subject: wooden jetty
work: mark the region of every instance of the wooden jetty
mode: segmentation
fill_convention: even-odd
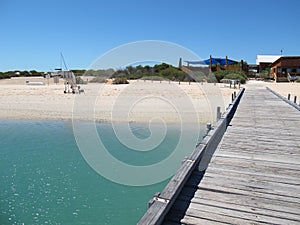
[[[300,224],[300,112],[295,105],[288,104],[269,90],[262,86],[248,85],[247,89],[244,94],[240,94],[232,106],[216,125],[216,129],[210,133],[183,164],[178,172],[163,191],[155,196],[149,205],[151,205],[139,224],[163,224],[167,225],[186,224]],[[237,109],[232,120],[230,116]],[[214,142],[219,143],[215,147]]]

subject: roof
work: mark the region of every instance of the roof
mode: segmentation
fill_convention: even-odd
[[[271,68],[272,67],[280,61],[287,59],[300,59],[300,56],[283,56],[279,58],[271,64]]]
[[[282,56],[278,55],[257,55],[256,64],[259,65],[261,63],[272,63],[274,62]]]

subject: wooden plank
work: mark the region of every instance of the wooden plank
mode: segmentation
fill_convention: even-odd
[[[258,212],[254,209],[247,210],[238,208],[232,208],[226,204],[226,206],[222,205],[216,205],[196,204],[192,202],[190,206],[186,212],[186,216],[180,222],[184,222],[186,217],[193,217],[198,218],[194,224],[202,224],[201,218],[203,218],[218,221],[223,221],[227,223],[234,224],[261,223],[278,224],[299,224],[300,221],[296,219],[292,219],[273,214],[266,214]],[[173,207],[180,207],[181,202],[179,200]]]
[[[200,218],[189,215],[183,215],[182,217],[178,217],[178,213],[181,213],[181,210],[173,209],[169,214],[169,216],[168,221],[163,223],[163,225],[168,225],[166,224],[170,221],[175,221],[175,223],[179,223],[181,225],[192,225],[199,224],[199,219]],[[220,220],[216,221],[207,219],[205,218],[201,218],[201,224],[219,225],[222,224],[231,224],[229,223],[221,222]]]
[[[138,225],[153,224],[160,224],[163,222],[165,214],[164,216],[166,205],[167,204],[157,201],[152,204],[152,205],[147,211],[145,214],[138,223]]]
[[[160,195],[161,198],[168,199],[168,200],[176,198],[179,193],[186,182],[186,181],[190,176],[195,166],[195,162],[191,161],[185,161],[180,168],[173,178],[171,180],[164,189]]]
[[[204,224],[208,223],[225,224],[259,224],[263,223],[274,224],[300,224],[300,179],[299,175],[300,169],[300,113],[294,108],[279,99],[263,88],[252,86],[245,93],[235,115],[232,120],[208,168],[203,179],[199,184],[198,174],[194,172],[190,177],[169,214],[172,215],[186,213],[180,222],[184,224]]]
[[[187,160],[184,161],[182,165],[178,171],[165,188],[159,196],[159,198],[165,201],[162,206],[158,201],[154,201],[152,205],[147,211],[138,224],[161,224],[169,210],[172,206],[185,184],[188,179],[192,173],[196,166],[200,166],[204,164],[198,161],[205,159],[205,163],[209,163],[211,156],[219,142],[221,140],[226,129],[227,124],[231,119],[232,113],[236,108],[244,90],[243,89],[234,102],[233,106],[226,112],[227,116],[222,118],[217,124],[214,130],[210,131],[208,136],[201,143]],[[176,222],[175,220],[170,222]]]
[[[295,179],[294,177],[287,176],[289,177],[284,177],[272,174],[270,175],[271,174],[266,175],[264,172],[260,173],[252,171],[230,170],[232,169],[224,168],[214,168],[210,167],[209,169],[209,173],[217,173],[221,174],[225,173],[230,174],[233,176],[246,176],[255,177],[259,179],[262,179],[259,177],[263,177],[264,180],[269,181],[269,180],[274,181],[279,183],[283,183],[295,185],[300,185],[300,183],[299,179]]]
[[[228,151],[237,152],[241,152],[246,151],[247,153],[251,152],[254,154],[261,154],[265,155],[267,154],[274,155],[274,154],[281,155],[282,153],[282,157],[293,158],[289,156],[291,155],[295,156],[299,156],[299,149],[297,145],[296,146],[286,145],[279,145],[275,146],[271,143],[266,143],[268,142],[262,143],[255,143],[255,140],[250,141],[246,142],[242,145],[243,144],[237,143],[236,145],[229,143],[222,145],[222,149],[224,149],[224,152]],[[280,154],[278,154],[278,151],[280,151]]]
[[[268,198],[268,195],[264,195],[256,196],[249,194],[248,196],[244,191],[244,195],[240,193],[235,193],[234,194],[235,190],[229,192],[218,190],[213,191],[213,189],[200,189],[195,195],[191,202],[197,202],[195,203],[204,202],[211,202],[212,205],[216,204],[223,205],[221,204],[234,205],[231,207],[243,208],[243,206],[247,206],[248,209],[250,204],[251,205],[253,206],[251,208],[259,210],[272,211],[280,213],[290,214],[293,216],[291,217],[296,217],[300,219],[299,210],[297,211],[299,212],[294,211],[293,214],[291,211],[287,212],[282,209],[284,208],[282,205],[284,205],[287,209],[292,208],[294,209],[299,207],[298,203],[293,203],[289,201],[281,201],[282,203],[281,205],[282,208],[274,206],[267,206],[267,205],[257,201],[258,200],[266,199],[270,202],[277,202],[275,201],[276,199],[278,203],[277,197],[270,196],[274,198]],[[237,199],[233,202],[228,202],[224,201],[223,197],[219,199],[215,199],[211,197],[213,194],[217,193],[224,195],[222,196],[227,196],[234,197]],[[199,194],[204,190],[208,191],[206,192],[211,192],[211,196],[210,197],[206,196],[205,198],[199,198],[203,195]]]
[[[295,214],[299,217],[300,205],[298,204],[292,204],[276,199],[270,199],[263,196],[253,196],[238,194],[222,192],[212,192],[208,190],[202,189],[195,193],[194,198],[191,200],[197,202],[201,203],[202,199],[207,200],[209,200],[217,202],[221,202],[229,204],[233,204],[251,207],[254,208],[258,208],[267,209],[290,214]],[[179,199],[184,201],[186,199],[184,198],[179,198]]]
[[[195,209],[200,212],[206,208],[209,209],[213,209],[210,211],[217,211],[218,213],[222,213],[226,214],[233,215],[240,218],[252,220],[258,217],[260,217],[261,222],[263,222],[283,224],[287,221],[295,224],[300,222],[300,215],[283,212],[255,207],[251,207],[229,203],[225,203],[218,201],[208,200],[202,199],[197,203],[191,201],[190,208]]]
[[[242,154],[237,153],[233,154],[228,154],[224,156],[221,152],[217,156],[216,155],[211,163],[212,164],[218,164],[225,165],[230,164],[233,166],[239,167],[241,163],[242,164],[246,166],[256,166],[254,167],[265,169],[265,167],[271,168],[275,168],[288,170],[292,170],[296,172],[300,172],[300,163],[298,162],[294,162],[288,163],[288,157],[284,158],[277,157],[274,155],[258,155],[259,159],[256,158],[256,154],[253,156],[246,153]],[[265,159],[267,158],[268,160]]]
[[[210,164],[216,166],[219,168],[224,168],[232,170],[247,171],[252,170],[250,171],[263,174],[269,174],[273,176],[280,177],[291,177],[295,178],[299,177],[299,170],[295,170],[281,167],[257,165],[254,164],[256,163],[247,162],[243,161],[245,162],[237,164],[230,163],[230,161],[218,160],[214,160],[212,164]]]
[[[288,168],[293,169],[293,168],[298,169],[300,165],[300,154],[292,157],[292,161],[290,157],[284,157],[287,156],[291,155],[286,153],[280,155],[276,154],[272,154],[256,153],[255,151],[255,155],[249,155],[248,151],[243,151],[237,152],[226,149],[226,152],[223,151],[217,155],[214,159],[219,159],[219,158],[231,160],[237,159],[241,161],[244,160],[251,160],[256,162],[257,164],[262,163],[277,165],[280,167]],[[300,148],[299,151],[300,153]]]
[[[255,185],[259,188],[267,188],[272,189],[272,190],[276,188],[281,190],[284,191],[293,192],[297,192],[299,188],[298,184],[290,184],[279,182],[275,180],[272,180],[264,179],[264,177],[258,176],[251,176],[253,177],[246,176],[242,176],[236,177],[231,174],[219,174],[211,173],[210,171],[210,173],[206,175],[206,179],[209,183],[210,179],[212,180],[221,180],[221,181],[230,179],[231,183],[243,184],[244,186],[246,182],[248,186],[251,185]]]
[[[225,224],[229,225],[236,224],[246,224],[246,222],[251,222],[251,225],[256,225],[261,223],[257,222],[244,220],[241,220],[238,218],[227,217],[222,215],[213,214],[215,215],[213,215],[209,213],[207,213],[203,215],[199,215],[193,216],[187,215],[181,220],[181,224],[189,225],[204,224],[218,225]]]
[[[199,186],[200,191],[202,189],[212,191],[212,192],[229,193],[244,195],[246,195],[256,197],[264,197],[270,199],[277,199],[283,201],[288,202],[291,204],[296,204],[299,202],[299,198],[295,197],[292,195],[286,195],[277,193],[273,193],[269,191],[263,190],[255,189],[255,187],[240,186],[228,185],[224,184],[221,186],[215,186],[220,184],[212,184],[204,182],[203,182],[201,186],[200,188]]]

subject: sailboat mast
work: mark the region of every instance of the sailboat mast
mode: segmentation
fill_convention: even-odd
[[[61,59],[61,63],[60,61],[61,65],[61,69],[62,67],[62,63],[63,63],[66,71],[68,71],[68,68],[64,59],[64,57],[62,53],[63,52],[60,53]]]

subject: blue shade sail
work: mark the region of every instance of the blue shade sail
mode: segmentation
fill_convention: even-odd
[[[214,65],[226,65],[226,58],[211,58],[211,59],[207,59],[202,61],[185,61],[186,63],[194,65],[210,65],[210,60],[211,60],[213,66]],[[227,59],[227,64],[230,65],[237,64],[238,62],[233,60]]]

